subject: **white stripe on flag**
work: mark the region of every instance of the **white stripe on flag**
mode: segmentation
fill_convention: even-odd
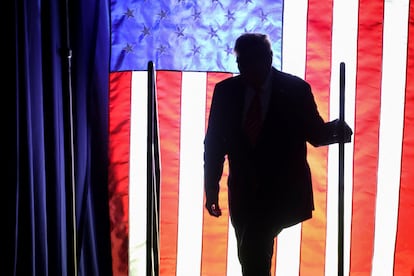
[[[293,226],[285,229],[278,235],[277,242],[277,248],[276,269],[275,276],[293,275],[300,275],[299,271],[300,263],[300,252],[302,223]]]
[[[238,259],[237,248],[237,243],[234,229],[232,225],[229,217],[228,245],[227,262],[227,276],[241,276],[242,274],[241,267]]]
[[[383,62],[382,71],[381,98],[380,130],[378,176],[375,223],[374,251],[372,273],[374,275],[393,275],[394,253],[398,212],[402,143],[402,138],[404,118],[404,107],[406,67],[408,17],[408,0],[401,0],[399,1],[385,1],[384,12]]]
[[[183,72],[182,77],[181,116],[180,147],[179,206],[178,219],[178,237],[177,260],[177,275],[200,275],[201,249],[202,242],[203,208],[203,143],[205,132],[205,115],[206,93],[206,73],[196,72]]]
[[[330,121],[339,117],[339,66],[341,62],[345,62],[345,120],[353,129],[355,120],[355,98],[356,76],[357,41],[358,19],[358,0],[336,0],[333,6],[332,54],[330,97]],[[338,160],[338,145],[334,144],[329,147],[328,160],[328,178],[327,201],[327,223],[326,244],[325,275],[338,275],[338,266],[338,186],[339,182],[338,169],[339,165]],[[344,275],[349,275],[350,238],[352,203],[353,149],[353,143],[345,145],[344,176],[344,246],[343,250],[344,264]]]
[[[131,91],[131,108],[130,131],[130,151],[129,184],[129,262],[129,275],[133,276],[146,275],[146,215],[147,189],[146,185],[147,181],[147,159],[146,155],[147,151],[147,86],[147,74],[144,70],[139,72],[133,72],[132,76]]]
[[[303,78],[305,73],[306,57],[306,41],[307,19],[307,0],[298,0],[294,1],[284,1],[283,14],[283,26],[282,49],[282,71],[293,74]]]
[[[299,1],[284,1],[284,14],[282,48],[282,70],[300,77],[304,79],[306,61],[306,46],[307,14],[307,1],[303,0]],[[285,229],[280,233],[277,239],[276,262],[276,269],[275,273],[277,276],[292,275],[299,275],[300,259],[301,224]]]

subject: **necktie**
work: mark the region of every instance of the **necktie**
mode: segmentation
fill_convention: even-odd
[[[255,93],[246,114],[245,124],[244,125],[245,131],[252,145],[255,145],[261,129],[262,123],[262,121],[260,91],[255,91]]]

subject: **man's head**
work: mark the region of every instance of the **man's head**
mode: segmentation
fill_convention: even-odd
[[[234,49],[237,59],[238,67],[241,75],[251,86],[257,87],[263,84],[272,66],[272,59],[273,55],[271,47],[271,43],[267,35],[259,33],[245,33],[239,37],[236,41]]]

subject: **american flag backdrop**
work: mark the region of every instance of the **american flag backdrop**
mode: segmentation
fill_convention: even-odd
[[[344,275],[414,276],[414,0],[244,0],[198,0],[111,0],[111,64],[109,100],[109,184],[113,275],[146,275],[146,180],[147,62],[155,63],[161,160],[160,243],[160,276],[240,276],[241,272],[237,257],[234,233],[228,217],[226,180],[228,169],[226,164],[221,184],[220,203],[224,215],[219,218],[210,217],[204,209],[203,178],[203,141],[215,82],[238,73],[232,49],[236,38],[246,31],[267,33],[272,41],[275,67],[304,78],[311,84],[321,115],[328,121],[339,117],[339,63],[344,62],[346,66],[345,95],[345,119],[354,131],[352,142],[345,145],[344,223]],[[302,275],[307,276],[337,275],[338,253],[338,144],[319,148],[308,147],[308,159],[311,167],[316,207],[312,219],[284,230],[276,239],[271,275],[286,276]]]

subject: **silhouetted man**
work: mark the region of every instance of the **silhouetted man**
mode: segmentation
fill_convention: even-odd
[[[350,143],[352,132],[346,123],[340,125],[339,120],[325,123],[319,113],[309,84],[300,78],[280,71],[272,67],[272,53],[270,41],[265,34],[247,33],[237,38],[234,49],[240,74],[217,83],[214,91],[205,142],[204,162],[206,207],[210,215],[217,217],[221,215],[218,199],[219,189],[219,181],[222,175],[224,159],[226,155],[229,163],[228,190],[229,210],[232,225],[235,229],[238,251],[238,256],[244,276],[250,275],[259,276],[270,275],[271,261],[273,250],[274,238],[285,228],[311,218],[314,207],[310,168],[306,158],[307,142],[317,147],[339,142],[340,129],[345,133],[343,140]]]

